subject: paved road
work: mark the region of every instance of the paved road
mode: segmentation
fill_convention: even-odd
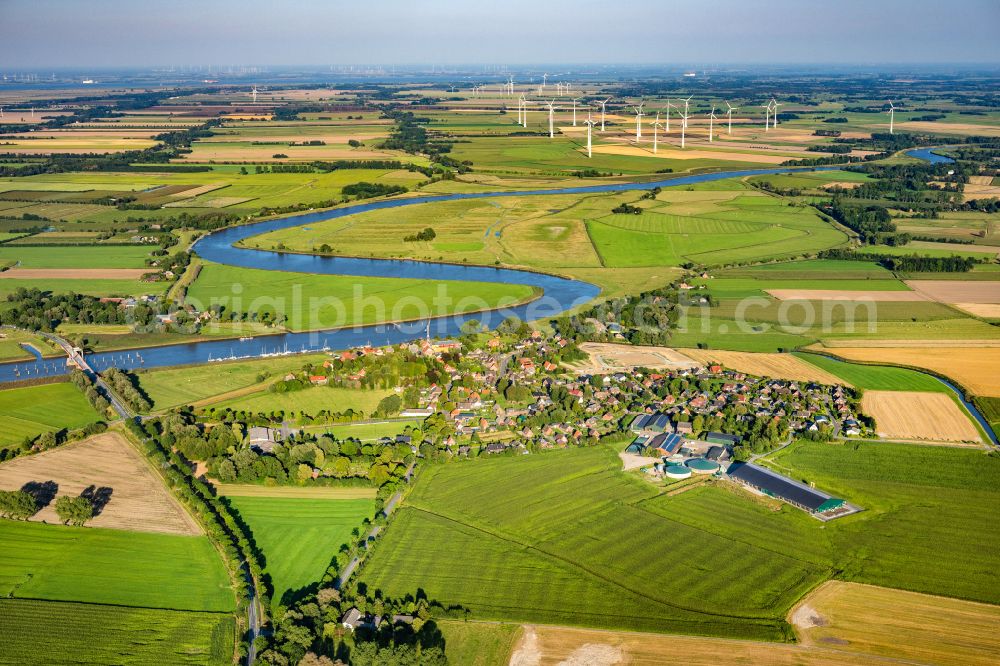
[[[126,420],[135,418],[135,414],[116,394],[104,380],[89,364],[82,353],[70,343],[60,336],[48,333],[40,334],[57,343],[67,355],[67,363],[71,362],[93,379],[96,385],[101,388],[115,410],[121,418]]]
[[[340,574],[337,580],[337,588],[341,589],[346,582],[348,581],[360,562],[360,558],[354,557],[348,564]],[[383,509],[383,513],[388,516],[392,513],[402,497],[403,489],[401,489],[392,496]],[[383,528],[375,524],[371,529],[366,536],[366,540],[376,538]],[[416,465],[416,460],[409,465],[404,477],[409,481]]]

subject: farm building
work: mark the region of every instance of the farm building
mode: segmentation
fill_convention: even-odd
[[[664,474],[665,476],[672,479],[685,479],[690,477],[692,473],[690,469],[682,465],[669,464],[665,467]]]
[[[677,452],[680,448],[683,440],[679,435],[673,434],[660,433],[652,438],[649,442],[647,446],[663,456],[670,456]]]
[[[690,469],[695,474],[712,474],[719,470],[719,464],[715,462],[702,458],[690,458],[685,463],[686,467]]]
[[[280,436],[277,430],[265,427],[251,427],[248,431],[247,441],[250,447],[259,450],[260,452],[267,453],[273,451],[275,444],[280,441]]]
[[[716,432],[712,431],[707,433],[704,437],[705,441],[715,444],[726,446],[734,446],[740,443],[741,437],[737,435],[733,435],[720,432]]]
[[[672,432],[672,429],[669,416],[658,413],[656,414],[642,414],[635,417],[630,425],[630,429],[634,432],[650,431],[653,432]]]
[[[811,513],[822,514],[833,512],[845,506],[844,500],[832,497],[828,494],[767,469],[750,463],[736,462],[728,469],[728,477],[772,497],[782,500]]]

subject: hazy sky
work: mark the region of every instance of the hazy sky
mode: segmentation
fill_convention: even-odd
[[[957,62],[1000,63],[1000,0],[715,0],[702,2],[649,0],[321,0],[0,0],[0,71],[21,67],[238,64],[473,63],[511,64],[526,63],[814,63]]]

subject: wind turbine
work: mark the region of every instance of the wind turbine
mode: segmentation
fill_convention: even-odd
[[[657,154],[658,144],[658,128],[662,126],[659,120],[660,113],[657,111],[653,125],[654,132],[653,141],[653,154]]]
[[[693,96],[693,94],[686,99],[682,100],[684,101],[685,112],[683,116],[683,127],[686,128],[688,123],[687,123],[689,115],[689,103]]]
[[[584,121],[587,126],[587,146],[588,158],[592,158],[592,133],[593,127],[596,123],[596,121],[592,120],[590,111],[588,111],[588,117],[586,121]]]
[[[684,149],[685,147],[685,133],[687,125],[688,115],[687,111],[684,112],[686,113],[681,116],[682,120],[681,129],[681,148]]]
[[[669,99],[666,104],[666,115],[665,132],[669,135],[670,127],[670,116],[669,112],[671,107],[678,108],[670,103]]]
[[[577,127],[576,107],[576,103],[581,98],[577,97],[578,98],[573,98],[572,103],[573,120],[572,123],[573,127]]]
[[[894,132],[894,106],[891,100],[889,100],[889,106],[890,124],[889,133],[892,135]]]
[[[601,104],[601,131],[604,132],[605,130],[605,119],[606,103],[613,98],[610,97],[599,103]]]
[[[772,109],[772,124],[776,129],[778,122],[778,107],[782,105],[776,102],[776,100],[772,97],[771,101]]]
[[[769,131],[770,125],[770,115],[771,107],[770,102],[766,106],[762,104],[762,108],[765,108],[765,132]]]
[[[527,127],[526,118],[526,100],[524,95],[522,94],[519,99],[518,104],[518,124],[526,128]]]
[[[258,90],[255,84],[252,88],[251,93],[253,103],[256,103],[257,93],[258,95]]]
[[[709,118],[710,118],[710,122],[709,141],[711,143],[713,142],[713,138],[714,122],[717,118],[715,112],[716,107],[714,105],[711,110]]]
[[[638,142],[641,138],[641,118],[645,115],[642,110],[644,105],[644,101],[640,101],[640,103],[635,107],[636,119],[636,141]]]
[[[509,95],[513,96],[514,92],[514,80],[512,75],[508,76],[507,91]]]
[[[731,123],[733,110],[735,111],[739,109],[731,106],[728,102],[726,102],[728,109],[727,113],[728,119],[728,134],[732,135],[731,134]]]
[[[547,84],[547,73],[543,73],[542,83],[541,88],[543,92]]]
[[[549,111],[548,119],[549,123],[549,127],[550,139],[554,139],[554,109],[555,111],[554,98],[547,104]]]

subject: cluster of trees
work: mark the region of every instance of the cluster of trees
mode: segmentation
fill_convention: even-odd
[[[688,296],[675,283],[654,290],[609,300],[598,304],[572,317],[563,317],[552,322],[556,332],[571,341],[612,341],[615,337],[611,331],[588,321],[592,319],[602,323],[617,323],[621,329],[621,333],[631,344],[669,344],[672,329],[680,318],[682,301]]]
[[[269,606],[269,595],[261,582],[263,578],[262,555],[253,543],[249,529],[222,498],[218,497],[214,489],[196,477],[189,462],[170,445],[163,442],[163,438],[176,428],[182,430],[192,425],[190,416],[178,413],[162,417],[149,419],[140,423],[132,420],[127,421],[126,425],[141,444],[143,452],[154,468],[162,474],[165,482],[172,492],[188,509],[205,529],[207,535],[218,548],[233,581],[236,594],[242,607],[249,602],[251,585],[255,589],[263,609]],[[245,643],[240,647],[244,654],[247,647]]]
[[[397,185],[389,185],[378,183],[360,182],[345,186],[341,192],[346,196],[353,197],[360,200],[382,196],[388,196],[405,193],[409,190],[405,186]]]
[[[60,429],[41,433],[33,437],[29,436],[24,438],[19,447],[8,447],[0,450],[0,462],[28,453],[36,453],[60,446],[68,442],[81,440],[96,434],[106,431],[108,425],[102,421],[95,422],[74,430]]]
[[[633,214],[638,215],[642,213],[644,209],[627,203],[623,203],[613,208],[611,212],[618,214]]]
[[[896,226],[886,208],[879,206],[847,206],[837,197],[830,204],[820,209],[841,224],[856,232],[863,243],[868,244],[878,244],[888,235],[895,234]]]
[[[39,509],[38,503],[33,495],[23,490],[16,490],[8,491],[0,490],[0,517],[15,520],[27,520],[36,513]]]
[[[80,390],[84,393],[90,403],[98,414],[105,414],[111,405],[110,402],[88,374],[78,369],[74,369],[70,374],[70,381]]]
[[[889,270],[901,272],[967,272],[982,261],[975,258],[959,256],[937,257],[920,256],[915,254],[902,256],[898,255],[858,253],[845,249],[833,249],[824,251],[819,254],[820,258],[865,261],[875,261]]]
[[[135,412],[148,412],[152,407],[152,402],[141,388],[135,375],[113,366],[104,372],[103,376],[116,394]]]
[[[35,288],[19,287],[6,296],[8,307],[0,309],[0,323],[30,330],[52,332],[62,322],[94,324],[128,324],[125,311],[113,302],[103,302],[97,297],[71,293],[55,294]],[[146,305],[140,305],[135,308],[137,316],[145,315],[151,318],[155,315]]]
[[[42,483],[30,482],[20,490],[0,491],[0,517],[16,520],[28,520],[51,501],[51,497],[55,494],[56,486],[51,482]],[[81,496],[62,496],[56,499],[54,508],[59,519],[65,524],[81,526],[94,517],[96,510],[95,501],[85,493]],[[36,491],[31,492],[25,488]]]
[[[403,240],[407,242],[424,241],[430,241],[436,238],[436,233],[433,228],[428,227],[417,233],[416,234],[405,236]]]

